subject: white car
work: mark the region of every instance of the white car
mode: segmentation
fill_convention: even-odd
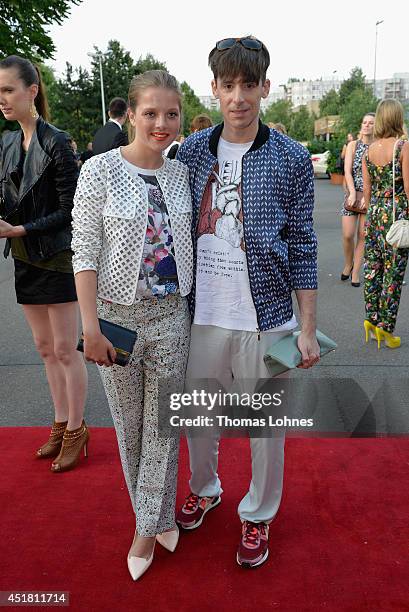
[[[314,175],[324,175],[329,176],[327,171],[327,167],[328,159],[331,151],[326,151],[318,154],[311,154],[311,160],[313,165]]]

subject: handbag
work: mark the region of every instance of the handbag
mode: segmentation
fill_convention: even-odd
[[[353,204],[351,205],[347,202],[350,194],[347,184],[345,182],[345,193],[343,205],[345,210],[359,214],[366,214],[369,206],[365,203],[364,207],[361,207],[362,201],[364,196],[362,191],[356,191],[356,198]],[[358,141],[355,141],[354,152],[353,157],[355,157],[356,150]]]
[[[298,348],[297,340],[301,332],[297,331],[283,338],[279,341],[271,346],[264,356],[264,362],[272,377],[274,377],[290,369],[296,368],[301,362],[301,353]],[[337,348],[337,344],[331,339],[317,329],[316,334],[317,340],[320,347],[320,355],[321,357],[333,351]]]
[[[395,143],[393,151],[393,222],[386,235],[386,240],[390,245],[396,249],[401,248],[409,248],[409,220],[405,219],[396,220],[395,186],[395,169],[396,147],[399,141],[397,140]]]
[[[113,323],[99,318],[99,322],[101,333],[113,344],[116,354],[115,364],[121,366],[126,366],[129,362],[137,337],[137,332]],[[77,351],[84,352],[84,336],[82,333],[77,346]]]
[[[347,202],[350,194],[347,186],[344,199],[344,209],[350,212],[354,212],[360,214],[366,214],[368,209],[366,202],[363,207],[361,206],[363,198],[363,191],[356,191],[356,197],[355,202],[351,205]]]

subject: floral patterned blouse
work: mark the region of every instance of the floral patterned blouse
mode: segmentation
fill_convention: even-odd
[[[357,191],[363,191],[362,158],[367,153],[369,145],[364,143],[360,140],[358,140],[356,146],[352,167],[352,175],[356,192]]]
[[[136,299],[159,297],[163,298],[171,294],[179,293],[179,288],[173,239],[169,215],[164,198],[155,174],[155,170],[140,169],[123,159],[127,168],[132,175],[138,174],[145,182],[148,199],[148,220],[137,286]]]
[[[369,175],[371,179],[372,197],[392,198],[393,190],[393,160],[384,165],[377,165],[370,161],[367,152],[366,157],[366,161]],[[395,154],[395,195],[397,198],[402,197],[407,198],[404,189],[402,169],[400,158],[402,148],[405,142],[404,140],[399,140],[396,145]]]

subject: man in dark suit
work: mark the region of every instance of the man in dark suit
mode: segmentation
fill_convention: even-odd
[[[125,132],[122,131],[122,127],[126,121],[127,115],[127,102],[122,98],[117,97],[110,102],[108,111],[109,119],[106,124],[95,133],[92,148],[94,155],[102,153],[118,147],[128,145],[128,138]]]

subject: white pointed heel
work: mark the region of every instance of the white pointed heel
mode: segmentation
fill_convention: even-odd
[[[127,559],[128,569],[131,576],[134,581],[138,580],[141,576],[145,573],[152,563],[154,555],[154,550],[155,546],[154,546],[151,554],[148,559],[128,555]]]
[[[162,546],[170,552],[174,552],[177,546],[179,538],[179,530],[176,525],[176,528],[170,531],[167,531],[161,534],[156,534],[156,539],[159,543]]]

